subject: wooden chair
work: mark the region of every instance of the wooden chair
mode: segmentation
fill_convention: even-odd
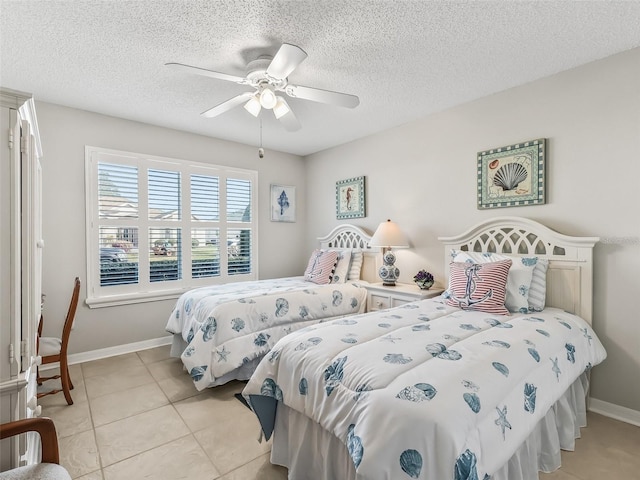
[[[40,377],[38,369],[37,378],[38,385],[42,385],[44,381],[60,378],[63,389],[55,389],[50,391],[36,394],[38,398],[48,395],[63,392],[68,405],[74,404],[70,392],[74,387],[69,374],[67,355],[68,343],[79,299],[80,281],[76,276],[73,293],[65,321],[61,338],[49,337],[41,337],[43,319],[42,315],[38,329],[38,337],[37,348],[42,360],[42,365],[58,362],[60,363],[60,374],[49,377]]]
[[[20,467],[0,473],[0,479],[6,479],[17,480],[21,479],[28,480],[71,480],[71,477],[65,468],[59,465],[59,453],[55,426],[53,422],[50,418],[42,417],[36,417],[14,421],[0,425],[0,439],[3,439],[32,431],[38,432],[40,436],[42,448],[41,463]]]

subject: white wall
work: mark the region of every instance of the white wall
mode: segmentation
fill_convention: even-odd
[[[562,233],[606,238],[640,236],[640,203],[638,192],[640,172],[640,48],[630,51],[438,113],[421,120],[307,157],[307,198],[327,199],[322,202],[307,202],[308,230],[307,247],[311,248],[317,238],[337,223],[335,216],[335,181],[365,174],[367,191],[367,217],[351,221],[373,232],[380,222],[390,217],[403,228],[413,244],[413,249],[397,252],[402,281],[409,282],[419,268],[428,268],[441,282],[444,277],[443,248],[437,240],[438,236],[456,234],[487,218],[504,215],[525,216],[541,222]],[[608,359],[593,371],[592,397],[640,412],[640,324],[636,302],[640,294],[640,244],[600,244],[595,247],[594,327],[608,351]],[[547,205],[478,211],[476,207],[476,154],[480,151],[543,137],[547,139]]]
[[[268,150],[264,159],[258,159],[257,148],[45,103],[37,102],[36,107],[43,148],[43,235],[45,242],[43,269],[43,292],[47,295],[44,308],[45,322],[44,335],[60,335],[75,277],[79,275],[83,282],[81,298],[70,342],[70,353],[84,352],[162,337],[167,334],[164,329],[175,300],[94,309],[90,309],[82,302],[86,296],[85,193],[84,186],[85,170],[84,147],[88,145],[173,158],[258,170],[259,246],[259,278],[299,275],[308,255],[305,242],[306,225],[304,192],[306,188],[305,165],[301,157]],[[297,186],[297,219],[295,223],[270,222],[269,201],[271,183]],[[282,262],[282,252],[297,262]]]

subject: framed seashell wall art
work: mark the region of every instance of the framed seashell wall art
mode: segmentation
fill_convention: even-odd
[[[545,184],[546,140],[544,138],[479,152],[477,158],[477,205],[479,209],[533,205],[546,203],[545,196]]]
[[[271,184],[271,200],[270,204],[271,216],[271,221],[280,222],[296,222],[296,209],[295,186],[289,186],[277,185]]]

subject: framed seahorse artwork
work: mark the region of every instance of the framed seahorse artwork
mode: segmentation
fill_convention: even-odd
[[[361,176],[348,179],[342,180],[336,182],[336,219],[348,219],[366,217],[365,202],[365,177]]]
[[[271,221],[280,222],[296,222],[296,205],[295,186],[290,186],[278,185],[272,184],[271,187],[270,208],[271,212]]]
[[[546,150],[544,138],[479,152],[477,156],[477,205],[478,209],[546,204],[545,198]]]

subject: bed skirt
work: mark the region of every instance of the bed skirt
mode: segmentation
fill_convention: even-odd
[[[357,474],[344,443],[310,419],[285,405],[278,403],[271,455],[271,463],[288,468],[288,479],[295,480],[371,480]],[[580,437],[580,428],[586,426],[586,396],[588,389],[588,374],[582,374],[549,410],[530,435],[501,469],[491,475],[491,480],[539,480],[538,471],[551,472],[559,468],[561,464],[560,449],[574,451],[576,437]]]

